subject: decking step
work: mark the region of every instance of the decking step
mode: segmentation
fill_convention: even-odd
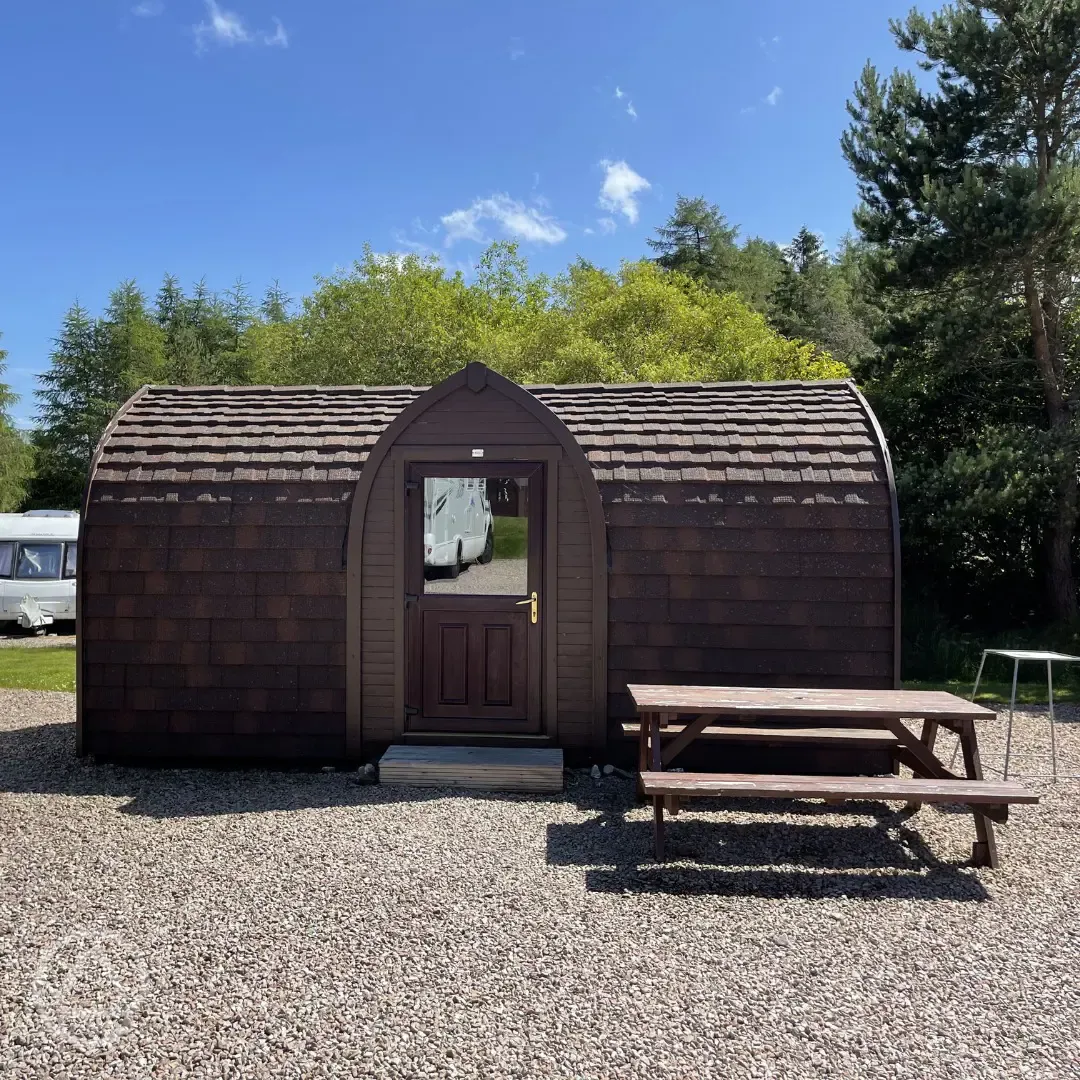
[[[883,729],[846,727],[798,727],[727,725],[709,725],[696,738],[709,741],[750,742],[770,745],[820,745],[837,744],[854,749],[877,748],[892,748],[897,742],[896,736]],[[662,740],[670,739],[681,733],[687,725],[679,723],[673,723],[659,729]],[[622,724],[623,736],[629,738],[638,738],[640,731],[640,723],[628,722]]]
[[[563,753],[560,749],[508,747],[396,745],[389,748],[378,763],[381,783],[426,787],[439,786],[501,791],[557,792],[563,789]]]

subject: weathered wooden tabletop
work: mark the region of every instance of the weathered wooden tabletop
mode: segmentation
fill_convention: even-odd
[[[943,691],[681,686],[630,684],[628,690],[639,713],[655,712],[812,718],[825,718],[849,715],[867,719],[896,719],[913,718],[950,721],[994,718],[994,711]]]

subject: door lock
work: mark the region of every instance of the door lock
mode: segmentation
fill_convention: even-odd
[[[536,624],[538,620],[538,599],[537,592],[533,591],[528,599],[522,600],[515,603],[515,606],[521,606],[526,604],[530,605],[531,624]]]

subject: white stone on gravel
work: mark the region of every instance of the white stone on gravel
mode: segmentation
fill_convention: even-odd
[[[1076,857],[1080,784],[1038,782],[1042,804],[1017,808],[1000,832],[1001,870],[966,868],[973,833],[969,814],[927,807],[917,814],[817,804],[691,804],[667,829],[673,862],[661,868],[650,862],[651,811],[635,805],[630,780],[594,785],[583,772],[569,771],[565,796],[530,796],[357,785],[355,774],[121,768],[74,758],[73,695],[0,690],[0,1073],[20,1078],[161,1077],[805,1078],[1060,1078],[1079,1075],[1080,1045],[1080,861]],[[1037,771],[1047,747],[1044,715],[1027,710],[1017,720],[1017,769]],[[1063,707],[1059,746],[1067,771],[1080,772],[1080,712]],[[1005,723],[1000,717],[985,724],[984,762],[1000,763]]]

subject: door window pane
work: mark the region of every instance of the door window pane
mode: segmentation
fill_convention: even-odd
[[[14,542],[0,542],[0,578],[11,577],[14,558],[14,550],[15,546]]]
[[[66,544],[65,555],[65,559],[63,575],[66,578],[72,578],[76,576],[77,562],[77,544],[73,543]]]
[[[505,477],[442,478],[430,477],[423,481],[424,505],[424,530],[423,545],[425,593],[450,593],[472,595],[506,595],[527,596],[528,589],[528,479]]]
[[[14,574],[17,579],[35,580],[60,578],[62,544],[57,543],[30,543],[20,545]]]

